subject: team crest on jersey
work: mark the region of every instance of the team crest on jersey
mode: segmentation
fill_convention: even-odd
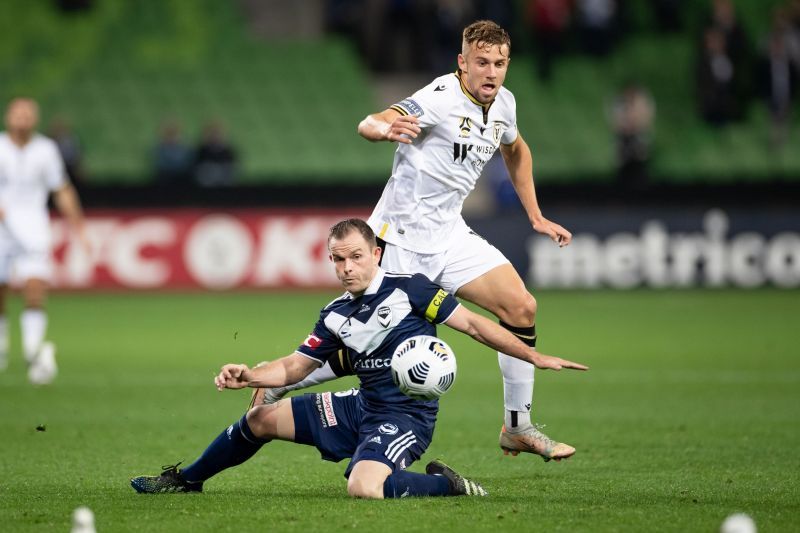
[[[500,142],[500,138],[502,133],[501,127],[502,129],[502,124],[498,122],[494,122],[493,127],[493,139],[496,145]]]
[[[397,426],[393,424],[389,423],[383,423],[379,428],[379,432],[388,435],[392,435],[397,434],[399,430]]]
[[[459,136],[463,138],[469,137],[472,125],[471,119],[467,117],[462,117],[459,124],[459,129],[460,131]]]
[[[392,315],[391,308],[386,306],[380,307],[377,311],[377,318],[378,322],[382,327],[387,328],[391,323]]]

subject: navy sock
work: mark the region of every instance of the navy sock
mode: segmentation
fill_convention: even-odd
[[[384,498],[399,498],[409,496],[446,496],[450,494],[450,488],[448,480],[444,476],[424,474],[399,470],[388,476],[384,483]]]
[[[240,464],[254,455],[268,440],[257,438],[252,432],[247,423],[245,414],[242,418],[227,428],[212,442],[198,459],[187,467],[181,470],[182,477],[189,482],[202,482],[215,475],[223,470]]]

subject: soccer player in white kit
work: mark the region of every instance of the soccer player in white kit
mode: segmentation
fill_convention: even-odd
[[[388,271],[423,273],[446,290],[495,314],[503,326],[529,345],[535,347],[536,336],[534,323],[537,304],[517,272],[499,250],[470,230],[461,216],[462,204],[495,151],[499,148],[514,186],[534,229],[552,238],[560,246],[569,245],[572,233],[541,215],[534,188],[531,151],[517,130],[514,94],[502,87],[509,64],[510,39],[506,31],[492,21],[477,21],[463,31],[462,52],[458,57],[458,71],[441,77],[385,111],[368,116],[359,124],[358,133],[368,140],[398,142],[392,174],[368,223],[386,245],[381,266]],[[501,353],[497,354],[504,381],[505,418],[499,444],[506,454],[524,452],[539,454],[546,460],[568,458],[576,451],[572,446],[549,439],[530,420],[534,378],[532,365]],[[347,372],[325,365],[291,390],[331,379]],[[264,397],[253,400],[271,402],[288,390],[266,390]]]
[[[55,142],[36,132],[39,116],[38,105],[33,99],[17,98],[9,103],[5,117],[6,131],[0,134],[0,369],[5,369],[8,363],[9,329],[5,306],[5,297],[12,274],[23,283],[24,309],[20,318],[23,351],[28,367],[28,378],[35,384],[50,383],[56,374],[55,345],[46,341],[47,317],[45,306],[48,285],[52,272],[50,253],[51,240],[47,202],[49,195],[53,193],[55,205],[77,232],[82,245],[88,247],[82,212],[77,194],[67,179],[64,164]]]

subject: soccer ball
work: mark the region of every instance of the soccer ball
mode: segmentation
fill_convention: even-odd
[[[424,335],[412,337],[399,344],[394,353],[391,362],[391,371],[394,382],[405,395],[418,400],[435,400],[450,389],[455,380],[457,367],[454,352],[445,342],[436,337]]]

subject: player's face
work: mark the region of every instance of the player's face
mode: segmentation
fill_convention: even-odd
[[[381,251],[378,247],[371,249],[368,243],[359,232],[354,230],[341,239],[331,238],[329,242],[330,257],[334,264],[337,277],[347,291],[357,296],[361,295],[368,287],[377,272]]]
[[[35,128],[38,122],[38,110],[37,106],[33,101],[26,99],[16,99],[9,106],[6,115],[6,125],[9,132],[24,134],[30,134]]]
[[[469,91],[481,104],[487,104],[493,101],[505,79],[509,62],[509,47],[505,45],[491,45],[487,46],[482,43],[472,43],[458,55],[458,64],[462,74],[462,80]]]

